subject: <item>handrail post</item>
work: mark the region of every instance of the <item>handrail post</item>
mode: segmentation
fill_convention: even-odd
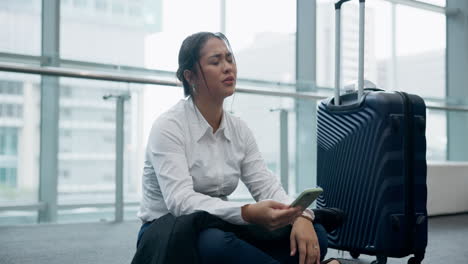
[[[115,222],[122,222],[123,220],[124,209],[123,188],[123,169],[124,159],[123,155],[124,149],[124,106],[126,100],[130,99],[130,94],[122,94],[117,96],[111,95],[107,95],[102,98],[105,100],[112,98],[116,98],[116,145],[115,172],[116,176],[115,183]]]
[[[280,115],[280,145],[279,149],[280,155],[280,175],[281,183],[285,191],[289,194],[289,161],[288,130],[288,110],[280,108],[278,109],[272,109],[269,111],[279,111]]]
[[[280,150],[281,178],[281,182],[286,192],[289,193],[289,157],[288,134],[288,111],[284,109],[280,109]]]

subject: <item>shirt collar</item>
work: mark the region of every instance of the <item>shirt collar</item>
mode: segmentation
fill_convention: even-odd
[[[214,132],[211,126],[206,120],[201,113],[194,103],[192,98],[190,97],[187,99],[188,103],[188,109],[190,118],[191,129],[194,134],[194,137],[198,142],[205,134]],[[222,133],[228,141],[231,141],[231,136],[229,126],[227,120],[228,116],[223,109],[223,114],[220,126],[217,133]]]

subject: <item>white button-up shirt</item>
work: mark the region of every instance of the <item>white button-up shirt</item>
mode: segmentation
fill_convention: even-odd
[[[180,101],[168,111],[160,116],[153,124],[147,145],[143,176],[143,195],[138,217],[145,222],[156,219],[170,212],[175,216],[185,215],[198,211],[205,211],[209,213],[234,224],[246,224],[241,215],[241,207],[246,203],[228,201],[227,197],[236,189],[239,179],[243,181],[256,201],[270,199],[287,204],[291,203],[293,199],[286,194],[276,176],[269,171],[258,149],[252,132],[242,120],[224,111],[219,129],[214,134],[212,128],[201,114],[190,98]]]

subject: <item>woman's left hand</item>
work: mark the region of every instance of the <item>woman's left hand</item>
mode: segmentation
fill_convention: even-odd
[[[295,255],[298,250],[299,252],[299,264],[320,264],[320,249],[317,236],[311,221],[306,219],[302,217],[298,217],[295,221],[291,232],[290,237],[291,256]]]

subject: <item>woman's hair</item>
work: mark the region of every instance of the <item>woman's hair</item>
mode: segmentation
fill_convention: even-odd
[[[204,46],[207,41],[212,38],[217,38],[223,40],[226,44],[227,48],[232,52],[229,42],[225,36],[225,35],[219,32],[218,33],[206,32],[198,32],[187,37],[183,42],[179,51],[178,59],[178,63],[179,67],[176,73],[177,78],[183,83],[184,93],[185,96],[193,96],[193,91],[190,86],[188,82],[184,77],[184,71],[188,70],[194,73],[197,73],[196,65],[198,64],[200,57],[200,52]],[[234,60],[233,53],[232,55]]]

